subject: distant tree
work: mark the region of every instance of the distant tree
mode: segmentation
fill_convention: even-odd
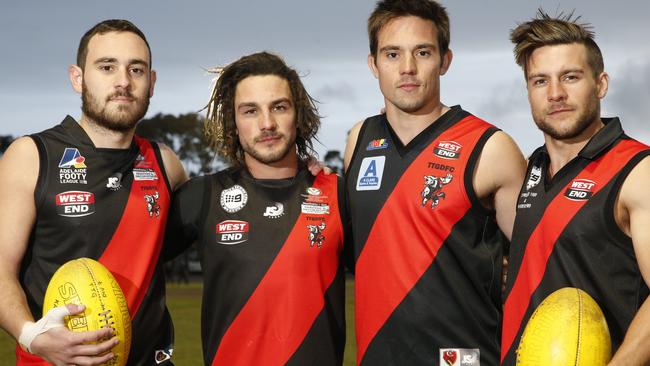
[[[4,153],[7,149],[13,140],[15,139],[14,136],[8,135],[0,135],[0,155],[4,154]]]
[[[222,169],[225,165],[209,147],[203,136],[203,119],[200,115],[193,113],[178,115],[158,114],[151,118],[140,121],[136,129],[136,133],[141,136],[165,144],[175,151],[179,158],[183,163],[190,176],[206,174]]]
[[[339,174],[343,173],[344,162],[342,157],[340,151],[336,150],[330,150],[325,153],[324,159],[324,164],[332,169],[334,173]]]

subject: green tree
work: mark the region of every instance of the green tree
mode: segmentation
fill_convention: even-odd
[[[157,114],[151,118],[140,121],[136,129],[136,133],[141,136],[165,144],[175,151],[190,176],[202,175],[216,171],[225,167],[225,163],[217,157],[215,153],[210,149],[204,138],[203,131],[203,117],[195,113],[190,113],[177,116],[168,114]]]

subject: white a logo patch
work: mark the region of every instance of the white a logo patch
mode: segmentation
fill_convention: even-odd
[[[362,160],[356,185],[356,191],[376,190],[380,190],[385,162],[385,156],[378,156],[376,157],[367,157]]]

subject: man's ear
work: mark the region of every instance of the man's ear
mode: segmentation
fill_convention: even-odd
[[[71,82],[72,86],[75,91],[76,92],[80,94],[82,93],[83,85],[83,71],[79,66],[75,65],[70,65],[68,68],[68,75]]]
[[[157,79],[157,75],[155,70],[151,70],[150,79],[149,97],[151,98],[154,94],[154,89],[155,83]]]
[[[442,57],[442,63],[440,71],[440,75],[444,75],[448,70],[451,64],[453,57],[453,53],[451,49],[448,49]]]
[[[378,78],[378,70],[376,65],[376,61],[375,57],[371,54],[369,54],[367,60],[368,65],[375,78]]]

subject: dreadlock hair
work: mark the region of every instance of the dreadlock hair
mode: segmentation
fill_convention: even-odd
[[[243,149],[238,138],[235,120],[235,94],[238,83],[249,76],[275,75],[288,81],[296,113],[296,144],[298,156],[301,160],[306,160],[311,155],[316,155],[312,142],[315,137],[320,126],[320,116],[317,111],[316,102],[306,91],[297,72],[288,66],[279,56],[266,52],[260,52],[243,57],[221,69],[216,69],[220,74],[206,108],[207,112],[204,131],[210,147],[219,155],[235,166],[245,166]]]
[[[551,17],[541,8],[539,8],[536,17],[527,22],[520,24],[510,32],[510,39],[515,45],[514,52],[516,63],[523,68],[525,77],[527,77],[527,67],[529,58],[535,49],[545,46],[554,45],[571,44],[575,43],[585,45],[587,52],[587,62],[592,70],[595,78],[604,71],[604,64],[602,54],[600,49],[594,40],[595,35],[590,24],[581,24],[577,23],[581,16],[574,17],[573,12],[565,15],[561,13],[555,18]]]

